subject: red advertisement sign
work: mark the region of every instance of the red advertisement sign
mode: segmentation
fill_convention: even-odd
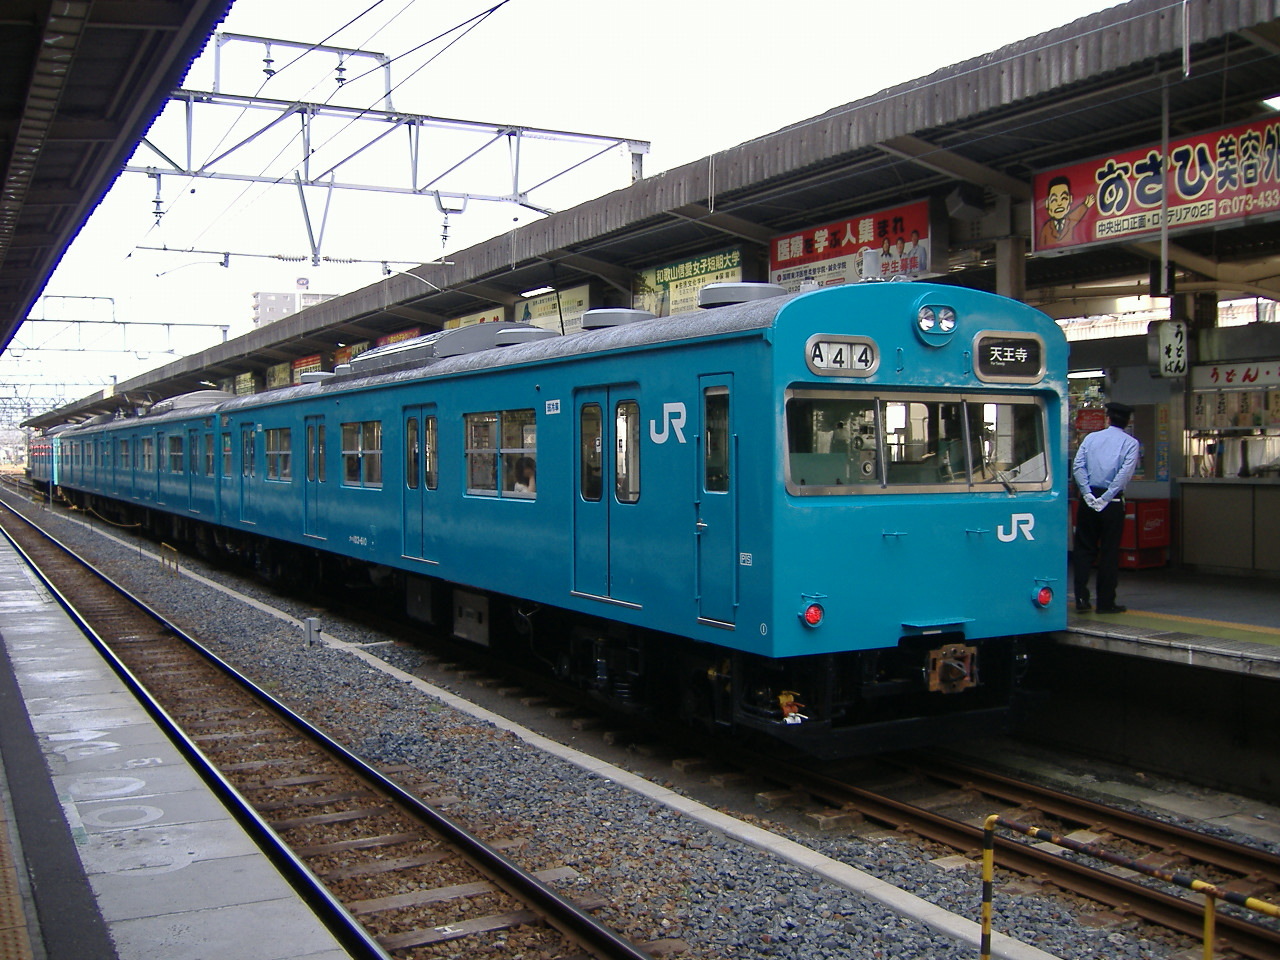
[[[931,267],[928,201],[872,212],[848,219],[833,221],[775,238],[771,243],[770,280],[794,291],[805,281],[814,281],[823,286],[852,282],[866,278],[888,278],[899,275],[916,277],[938,274]]]
[[[1090,244],[1123,241],[1159,233],[1166,215],[1170,232],[1280,214],[1280,122],[1262,121],[1170,141],[1166,165],[1157,144],[1037,174],[1034,179],[1034,215],[1033,248],[1036,253],[1060,252]],[[1161,211],[1165,166],[1168,170],[1167,211]]]

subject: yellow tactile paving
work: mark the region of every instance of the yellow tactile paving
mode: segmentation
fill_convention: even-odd
[[[0,960],[32,960],[33,954],[28,934],[22,900],[20,894],[13,854],[8,835],[10,825],[0,809]]]

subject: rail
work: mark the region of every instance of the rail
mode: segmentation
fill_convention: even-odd
[[[1216,904],[1219,899],[1274,918],[1280,918],[1280,905],[1234,892],[1188,875],[1159,869],[1091,844],[1082,843],[1041,828],[1031,826],[997,815],[991,815],[984,821],[983,840],[981,927],[981,960],[990,960],[995,854],[995,833],[997,825],[1037,840],[1048,842],[1068,850],[1161,880],[1205,895],[1203,938],[1203,960],[1213,960],[1216,936]]]

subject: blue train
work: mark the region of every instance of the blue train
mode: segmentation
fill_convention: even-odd
[[[249,557],[268,573],[324,577],[355,564],[402,597],[408,614],[513,660],[537,663],[612,705],[743,733],[763,733],[814,754],[848,755],[985,730],[1004,717],[1033,638],[1066,624],[1066,341],[1053,321],[1026,305],[966,288],[880,281],[789,295],[770,285],[728,284],[703,288],[704,310],[657,320],[633,310],[590,311],[583,332],[563,337],[518,323],[491,323],[442,332],[376,350],[297,386],[239,398],[208,391],[159,403],[136,415],[54,428],[32,448],[34,480],[54,484],[83,509],[136,521],[209,552]]]

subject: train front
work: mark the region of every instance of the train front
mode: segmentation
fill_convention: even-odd
[[[1067,344],[1054,321],[1021,303],[964,288],[916,283],[877,283],[819,291],[790,301],[777,315],[773,355],[783,414],[778,425],[778,495],[774,502],[772,655],[787,666],[768,683],[756,683],[758,717],[793,728],[783,735],[814,742],[819,752],[844,753],[883,749],[986,731],[1003,722],[1027,654],[1044,633],[1066,628],[1067,483],[1065,416]],[[783,675],[795,689],[779,689]]]

